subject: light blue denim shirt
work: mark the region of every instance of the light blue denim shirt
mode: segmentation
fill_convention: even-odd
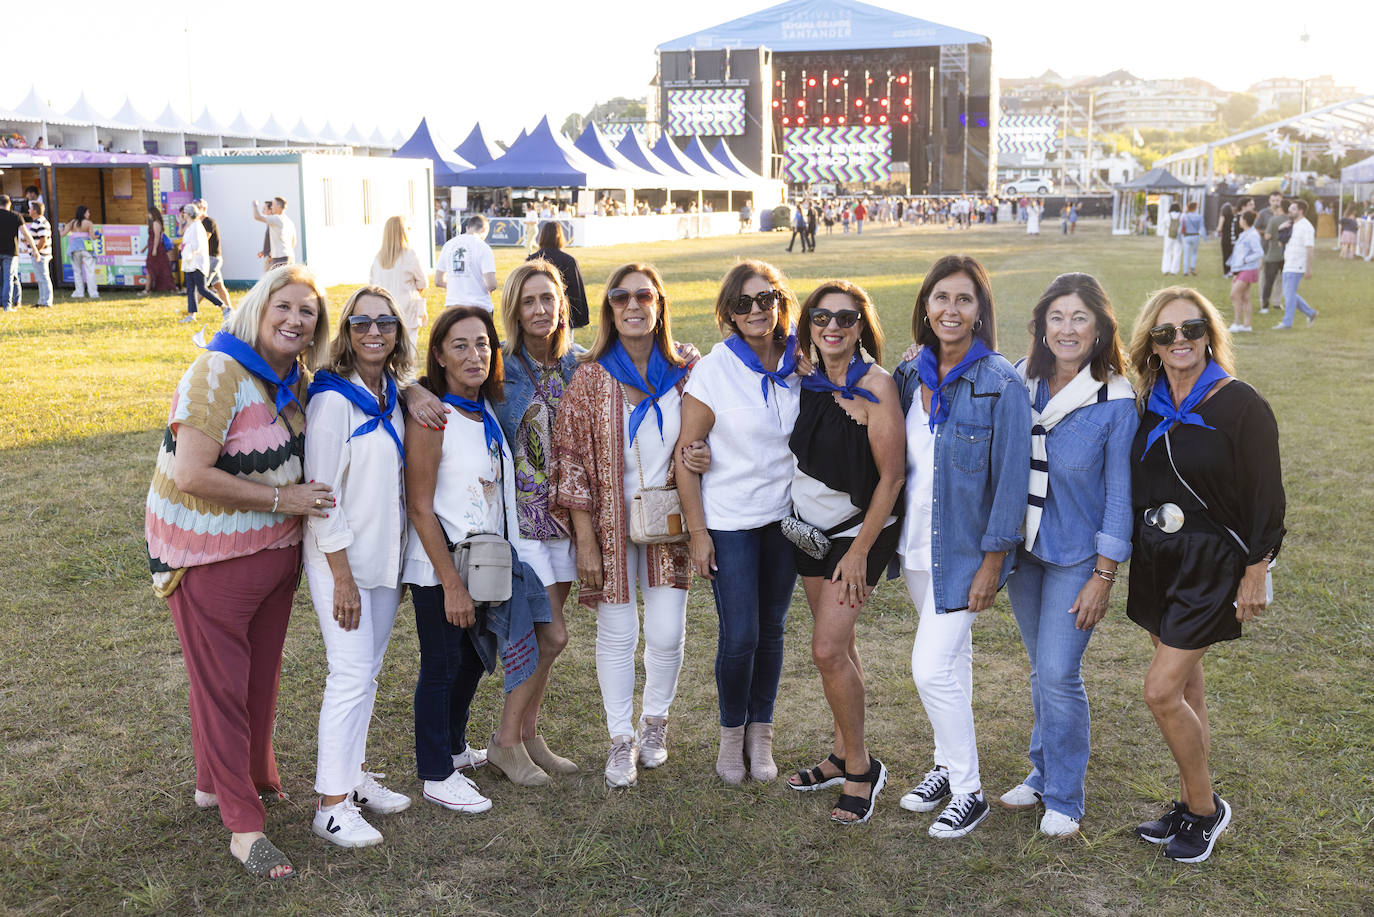
[[[506,443],[513,443],[520,423],[534,395],[534,384],[521,357],[506,350],[502,354],[505,375],[503,401],[491,404],[492,412],[500,424]],[[559,361],[565,385],[569,382],[577,366],[577,356],[585,349],[573,343],[568,353]],[[527,354],[523,354],[533,367],[534,362]]]
[[[998,353],[981,359],[953,384],[949,418],[936,429],[931,542],[933,589],[938,613],[966,609],[972,582],[986,552],[1008,551],[999,579],[999,589],[1012,569],[1026,509],[1030,466],[1030,401],[1016,370]],[[900,364],[894,373],[904,416],[922,390],[914,359]],[[900,574],[900,561],[894,557],[889,576]]]
[[[1050,564],[1069,566],[1099,555],[1122,563],[1130,557],[1133,522],[1131,495],[1130,449],[1139,421],[1135,400],[1123,398],[1080,407],[1055,425],[1045,439],[1048,462],[1048,492],[1032,555]],[[1034,407],[1041,412],[1050,401],[1049,389],[1044,380],[1035,380]]]

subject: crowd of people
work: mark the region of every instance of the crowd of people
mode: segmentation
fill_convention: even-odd
[[[484,769],[526,788],[578,773],[578,748],[551,750],[540,731],[544,697],[569,634],[565,606],[571,595],[595,617],[595,661],[608,741],[603,774],[608,787],[635,787],[641,769],[666,766],[692,578],[709,581],[717,614],[718,777],[727,785],[778,779],[772,746],[786,622],[799,576],[812,618],[811,652],[835,726],[829,747],[784,782],[799,793],[839,788],[829,819],[847,826],[871,820],[899,748],[876,754],[867,737],[864,671],[856,639],[863,611],[883,577],[901,577],[917,614],[911,671],[935,738],[929,770],[899,801],[903,810],[936,813],[928,834],[953,839],[974,831],[996,802],[1013,809],[1043,808],[1042,833],[1072,835],[1085,817],[1091,722],[1080,665],[1124,560],[1134,558],[1126,610],[1154,642],[1144,697],[1179,768],[1178,801],[1134,831],[1181,863],[1206,860],[1232,813],[1211,785],[1202,658],[1266,608],[1268,568],[1282,545],[1284,504],[1275,419],[1264,399],[1233,375],[1229,330],[1215,307],[1195,289],[1173,285],[1151,296],[1126,344],[1102,285],[1085,273],[1058,276],[1034,307],[1031,352],[1014,364],[999,353],[991,278],[973,257],[946,255],[927,270],[911,311],[911,344],[891,375],[880,365],[886,338],[869,294],[848,280],[829,280],[800,298],[773,264],[742,260],[723,275],[714,308],[722,339],[705,354],[673,337],[670,288],[652,264],[632,261],[612,271],[601,293],[595,337],[584,350],[571,339],[588,317],[580,273],[550,221],[538,251],[505,278],[498,328],[490,299],[498,284],[480,215],[443,249],[434,281],[447,292],[423,353],[416,344],[427,277],[411,261],[404,223],[388,221],[370,284],[353,291],[332,323],[327,295],[305,265],[271,267],[241,300],[177,385],[146,505],[146,535],[155,588],[168,601],[188,669],[197,805],[218,808],[234,855],[255,876],[285,880],[297,871],[267,836],[262,795],[281,792],[271,738],[287,618],[303,564],[329,667],[319,718],[313,832],[344,848],[382,843],[375,821],[412,803],[368,767],[368,727],[391,632],[405,591],[412,595],[421,668],[414,693],[415,762],[425,800],[467,815],[493,807],[473,776]],[[984,793],[972,705],[972,623],[1006,586],[1031,667],[1029,772],[1002,794]],[[504,700],[496,730],[480,748],[467,729],[481,678],[501,668]],[[641,630],[644,679],[635,691]]]

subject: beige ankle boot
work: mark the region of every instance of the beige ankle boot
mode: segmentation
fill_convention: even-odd
[[[771,782],[777,778],[778,770],[772,755],[772,743],[774,732],[773,723],[755,723],[747,724],[745,739],[745,753],[749,761],[750,773],[755,780],[761,782]]]
[[[505,776],[514,784],[529,787],[547,785],[552,778],[532,760],[524,744],[520,743],[507,747],[496,746],[494,735],[487,752],[489,766]]]
[[[720,744],[716,768],[717,774],[728,784],[737,785],[742,783],[746,775],[746,769],[743,757],[743,746],[746,726],[730,727],[722,726],[720,732]]]
[[[525,741],[524,745],[532,761],[545,771],[552,774],[567,775],[573,775],[579,773],[579,766],[574,762],[551,752],[542,736],[537,735],[533,738]]]

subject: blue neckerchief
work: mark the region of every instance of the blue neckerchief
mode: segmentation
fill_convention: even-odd
[[[941,379],[939,375],[939,365],[938,356],[934,348],[926,346],[921,349],[916,360],[918,376],[923,384],[932,391],[932,398],[929,423],[930,430],[934,431],[936,426],[948,419],[951,405],[944,391],[979,360],[994,353],[979,338],[975,337],[965,357]]]
[[[655,413],[659,432],[662,439],[663,429],[663,416],[657,402],[688,373],[685,367],[673,366],[655,345],[651,351],[647,368],[647,380],[641,376],[621,342],[617,340],[598,361],[614,379],[643,393],[648,396],[633,408],[629,421],[629,439],[633,441],[639,427],[651,408]]]
[[[390,419],[397,402],[397,386],[390,374],[385,374],[385,407],[381,408],[372,392],[330,371],[322,370],[315,374],[308,390],[310,397],[325,391],[336,392],[362,411],[369,419],[352,431],[349,438],[366,434],[382,426],[391,437],[396,445],[403,467],[405,463],[404,445]]]
[[[872,364],[862,360],[857,351],[853,355],[847,369],[845,382],[843,386],[838,385],[829,379],[822,366],[817,366],[811,375],[802,377],[801,384],[804,389],[817,392],[838,392],[843,399],[851,400],[858,395],[874,403],[879,403],[879,399],[869,391],[857,386],[858,381],[862,379]]]
[[[762,394],[766,404],[768,399],[770,381],[785,389],[789,388],[784,379],[795,372],[797,360],[796,351],[796,338],[793,333],[786,338],[782,360],[779,368],[775,371],[766,369],[758,356],[745,340],[737,334],[732,334],[725,339],[724,343],[747,368],[762,376],[761,382]]]
[[[1229,377],[1228,373],[1214,361],[1209,361],[1179,407],[1174,405],[1166,377],[1161,373],[1152,388],[1147,404],[1147,409],[1160,415],[1162,419],[1148,435],[1145,447],[1142,453],[1142,461],[1152,445],[1176,423],[1197,425],[1209,429],[1216,429],[1207,424],[1194,410],[1206,396],[1216,382]]]
[[[225,354],[240,364],[254,376],[269,386],[274,392],[275,421],[291,402],[295,402],[299,410],[304,414],[304,407],[295,395],[293,388],[300,378],[300,366],[294,362],[288,374],[283,378],[278,376],[264,358],[245,342],[229,333],[222,330],[217,332],[205,349]]]
[[[477,400],[472,400],[450,393],[443,396],[442,400],[446,403],[469,412],[479,413],[482,419],[486,446],[490,450],[494,443],[498,451],[502,451],[504,439],[500,425],[496,419],[487,408],[484,397],[480,393]]]

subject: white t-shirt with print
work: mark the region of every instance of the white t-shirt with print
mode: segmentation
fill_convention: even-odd
[[[443,271],[447,291],[445,306],[462,305],[480,306],[492,311],[491,296],[486,284],[485,275],[496,273],[494,255],[490,246],[476,235],[465,232],[448,241],[443,247],[437,261],[437,267]]]

